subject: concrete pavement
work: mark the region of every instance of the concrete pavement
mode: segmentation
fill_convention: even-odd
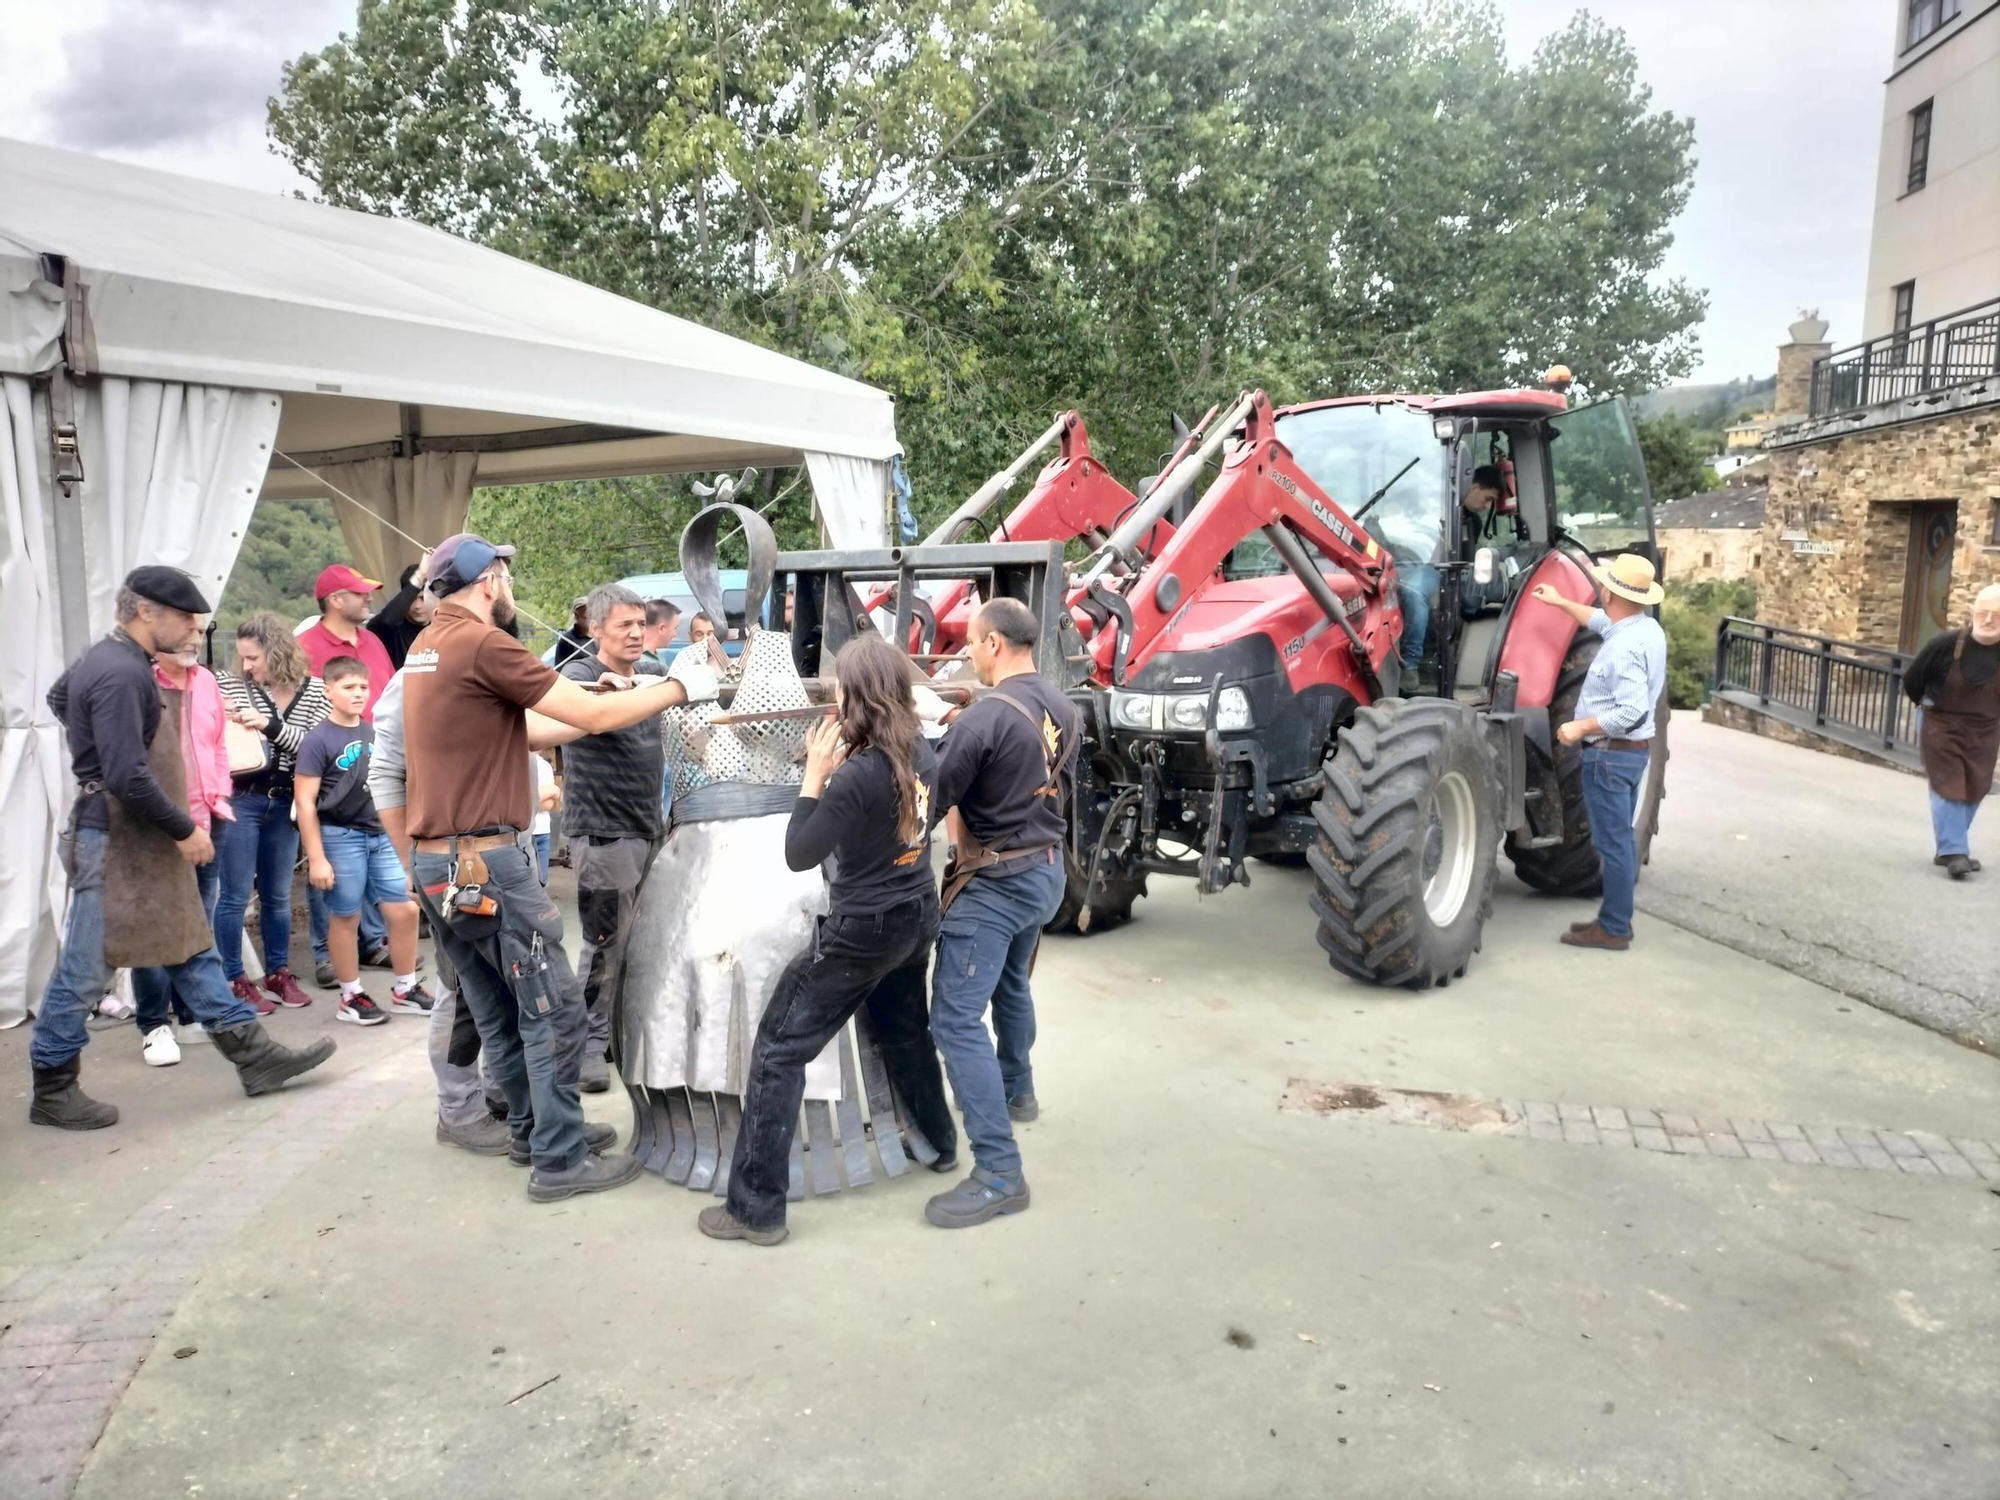
[[[1673,716],[1667,799],[1662,824],[1638,892],[1640,909],[1974,1045],[2000,1047],[2000,801],[1974,826],[1974,850],[1986,839],[1989,870],[1960,883],[1933,866],[1926,783],[1904,772],[1827,755],[1703,722],[1692,713]]]
[[[794,1206],[792,1240],[774,1251],[704,1241],[691,1222],[703,1200],[655,1181],[553,1208],[528,1204],[520,1171],[434,1146],[420,1026],[341,1029],[343,1076],[253,1103],[204,1050],[167,1073],[143,1069],[131,1041],[93,1046],[87,1076],[127,1111],[117,1130],[68,1138],[25,1126],[25,1033],[1,1035],[0,1260],[33,1295],[0,1304],[0,1360],[34,1326],[132,1273],[102,1246],[195,1263],[185,1288],[130,1304],[159,1323],[75,1486],[79,1497],[658,1494],[1272,1495],[1309,1489],[1351,1496],[1992,1496],[2000,1486],[2000,1201],[1983,1181],[1469,1134],[1277,1108],[1290,1081],[1358,1082],[1729,1119],[1925,1131],[1972,1141],[2000,1135],[1996,1061],[1800,978],[1654,920],[1631,955],[1576,954],[1553,941],[1581,906],[1533,899],[1508,878],[1469,979],[1421,998],[1351,986],[1326,968],[1310,936],[1302,875],[1259,868],[1255,888],[1198,903],[1186,884],[1162,884],[1129,928],[1044,947],[1038,1076],[1044,1118],[1023,1133],[1035,1207],[1017,1218],[951,1235],[920,1221],[932,1180],[905,1179]],[[19,1420],[0,1427],[0,1493],[42,1496],[35,1453]],[[91,1391],[83,1339],[60,1378]],[[276,1018],[284,1036],[312,1030],[316,1010]]]

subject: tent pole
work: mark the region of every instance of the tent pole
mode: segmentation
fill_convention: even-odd
[[[54,536],[54,578],[65,665],[76,661],[91,644],[81,501],[75,494],[65,494],[53,474],[53,434],[50,382],[45,378],[33,381],[31,402],[33,414],[36,480],[51,516]]]

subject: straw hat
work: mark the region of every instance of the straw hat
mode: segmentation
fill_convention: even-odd
[[[1601,587],[1630,601],[1644,605],[1658,604],[1664,597],[1664,589],[1657,581],[1655,565],[1646,557],[1633,553],[1622,553],[1613,558],[1609,564],[1593,570],[1594,577]]]

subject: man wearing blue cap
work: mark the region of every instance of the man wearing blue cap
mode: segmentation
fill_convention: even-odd
[[[117,1108],[86,1096],[78,1084],[86,1015],[105,990],[114,967],[163,969],[178,996],[237,1070],[246,1094],[259,1095],[322,1063],[336,1048],[329,1038],[296,1052],[272,1041],[250,1007],[232,994],[216,952],[192,867],[214,858],[210,836],[188,815],[178,726],[179,694],[164,699],[154,676],[152,654],[184,651],[196,640],[209,605],[189,576],[173,567],[147,566],[129,573],[116,598],[116,629],[82,654],[50,691],[49,704],[67,732],[78,794],[62,844],[72,895],[58,964],[38,1007],[30,1054],[33,1082],[31,1123],[72,1130],[104,1128],[118,1121]]]
[[[411,644],[402,675],[408,830],[416,885],[433,910],[433,931],[458,973],[460,994],[475,1018],[488,1065],[507,1096],[513,1160],[532,1167],[527,1194],[540,1203],[620,1186],[636,1177],[640,1163],[629,1155],[597,1156],[584,1131],[579,1082],[587,1025],[582,989],[562,948],[562,920],[518,841],[534,815],[527,717],[529,710],[592,735],[627,728],[679,704],[716,698],[715,673],[698,665],[618,691],[595,691],[539,661],[506,630],[516,617],[509,561],[515,549],[462,533],[440,542],[430,562],[431,587],[438,600],[431,623]]]

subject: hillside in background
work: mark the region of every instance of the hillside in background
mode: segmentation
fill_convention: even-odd
[[[1764,410],[1776,388],[1776,374],[1766,377],[1750,377],[1718,383],[1669,386],[1646,393],[1632,402],[1635,415],[1644,420],[1671,416],[1680,417],[1699,429],[1720,429],[1746,410]]]
[[[346,550],[331,501],[316,500],[260,500],[246,531],[243,546],[215,615],[216,664],[234,666],[232,642],[239,621],[260,610],[271,609],[290,623],[317,613],[312,587],[320,571],[333,562],[344,560]]]

